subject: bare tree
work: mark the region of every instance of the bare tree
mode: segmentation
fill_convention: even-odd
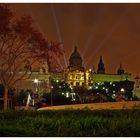
[[[32,67],[37,61],[41,61],[42,60],[47,62],[49,66],[49,68],[51,64],[50,61],[53,57],[54,55],[58,56],[61,54],[60,43],[48,42],[48,40],[44,38],[42,34],[33,27],[32,21],[31,17],[27,16],[21,17],[20,19],[16,19],[10,9],[5,5],[0,5],[0,80],[1,84],[5,87],[4,96],[4,110],[7,110],[8,90],[15,85],[15,83],[20,80],[29,79],[32,73]]]

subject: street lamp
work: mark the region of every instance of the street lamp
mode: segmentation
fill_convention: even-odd
[[[33,107],[34,105],[34,100],[36,94],[37,96],[38,90],[38,81],[39,83],[38,79],[34,78],[36,79],[33,80],[34,86],[33,99]]]
[[[34,83],[38,83],[38,79],[35,78],[34,81]]]
[[[39,80],[35,78],[33,81],[34,82],[35,94],[39,93],[38,92],[38,86]]]
[[[53,99],[52,92],[53,86],[51,86],[51,106],[53,106]]]
[[[121,92],[125,92],[124,88],[121,88],[120,92],[121,90]]]

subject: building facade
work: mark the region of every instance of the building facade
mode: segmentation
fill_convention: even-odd
[[[105,81],[110,82],[118,81],[131,80],[131,74],[125,73],[125,72],[121,64],[116,73],[117,74],[110,74],[105,72],[105,67],[102,56],[100,56],[100,58],[98,66],[97,72],[96,72],[92,70],[91,69],[87,70],[82,66],[82,59],[79,52],[78,51],[76,46],[74,50],[74,51],[71,55],[69,60],[69,64],[68,68],[66,68],[64,72],[65,72],[65,77],[67,78],[64,80],[72,86],[84,86],[88,88],[89,86],[94,85],[97,83],[100,83]]]
[[[90,69],[86,70],[83,66],[83,61],[81,56],[76,46],[75,46],[74,50],[70,56],[69,61],[69,66],[66,68],[61,72],[50,72],[49,73],[47,64],[41,65],[43,66],[39,69],[35,71],[33,71],[31,76],[29,79],[22,81],[21,81],[16,85],[18,90],[30,88],[28,89],[32,89],[35,92],[42,92],[44,91],[49,92],[51,89],[51,80],[58,81],[64,81],[69,84],[69,85],[74,87],[77,86],[83,86],[87,88],[89,88],[89,86],[93,86],[98,83],[107,82],[123,81],[127,80],[131,80],[131,74],[125,73],[125,72],[121,64],[116,73],[117,74],[112,74],[106,73],[105,68],[105,67],[102,56],[100,56],[97,72]]]

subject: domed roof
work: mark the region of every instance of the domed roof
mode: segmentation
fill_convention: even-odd
[[[82,67],[82,59],[78,51],[77,52],[77,48],[76,45],[74,51],[71,55],[69,61],[71,67],[75,66]]]
[[[80,58],[81,60],[81,57],[78,51],[77,52],[77,47],[75,46],[74,52],[71,54],[70,59],[76,58]]]

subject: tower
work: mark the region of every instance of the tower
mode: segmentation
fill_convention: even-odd
[[[69,61],[69,65],[67,69],[67,73],[65,74],[66,76],[64,77],[68,77],[65,79],[67,79],[67,83],[68,83],[72,86],[84,86],[86,84],[86,80],[85,75],[86,77],[85,72],[85,70],[82,64],[82,59],[78,51],[76,46],[75,46],[74,50],[70,56]]]
[[[43,62],[43,64],[40,68],[40,74],[48,74],[48,64],[45,62]]]
[[[72,67],[82,67],[82,59],[78,51],[77,50],[77,46],[75,46],[74,51],[71,55],[69,61],[69,66]]]
[[[122,68],[122,64],[120,64],[120,66],[117,71],[117,74],[120,75],[124,74],[124,69]]]
[[[100,74],[105,74],[105,69],[104,64],[102,58],[102,56],[100,56],[100,60],[98,66],[97,73]]]

